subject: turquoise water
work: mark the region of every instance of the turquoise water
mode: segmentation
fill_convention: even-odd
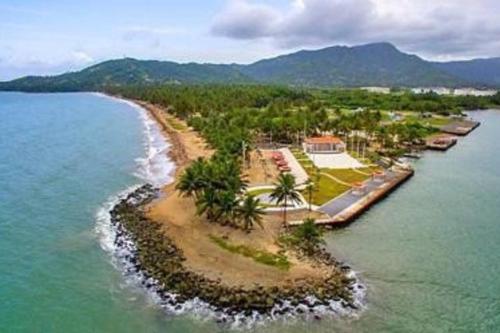
[[[0,332],[221,332],[214,323],[186,316],[170,317],[161,312],[148,296],[114,266],[109,253],[103,250],[103,237],[95,228],[99,225],[96,216],[106,202],[119,192],[146,179],[164,181],[159,175],[167,174],[171,167],[164,161],[154,161],[155,147],[163,150],[162,144],[148,126],[139,112],[130,105],[92,94],[34,94],[0,93]],[[484,124],[446,154],[430,153],[416,163],[417,174],[413,179],[346,229],[328,233],[327,238],[328,248],[355,268],[368,287],[367,308],[358,318],[272,324],[255,330],[261,332],[358,332],[498,332],[500,325],[500,160],[496,141],[500,127],[500,112],[481,112],[474,115]]]

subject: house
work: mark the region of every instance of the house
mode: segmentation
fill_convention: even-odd
[[[304,153],[317,154],[341,153],[345,151],[346,147],[345,143],[339,138],[331,135],[325,135],[327,136],[314,137],[306,138],[303,144]]]

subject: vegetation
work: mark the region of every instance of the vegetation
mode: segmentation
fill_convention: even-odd
[[[272,191],[272,188],[263,188],[259,189],[250,190],[246,193],[249,195],[252,195],[256,197],[262,194],[269,193],[273,192]]]
[[[350,189],[350,187],[339,183],[324,175],[320,175],[315,183],[317,184],[312,194],[312,204],[320,206],[335,198]]]
[[[242,202],[241,206],[238,207],[237,210],[238,215],[242,222],[245,230],[249,231],[253,228],[254,224],[258,224],[262,228],[262,216],[264,212],[260,207],[260,199],[255,199],[252,195],[248,195]]]
[[[211,234],[210,238],[213,242],[222,248],[233,253],[242,255],[246,257],[251,258],[257,262],[283,270],[288,270],[291,265],[286,256],[282,255],[275,254],[265,251],[256,249],[243,245],[236,245],[232,244],[220,237],[215,236]]]
[[[283,222],[285,227],[287,227],[287,212],[288,204],[301,203],[302,201],[301,197],[299,193],[296,188],[295,177],[290,174],[286,173],[279,176],[275,187],[270,196],[279,205],[283,204]]]
[[[308,201],[308,209],[310,213],[312,210],[312,199],[313,193],[315,189],[315,185],[310,178],[307,181],[305,191],[307,193]]]
[[[297,248],[302,251],[308,255],[314,254],[324,242],[323,237],[323,232],[321,228],[317,226],[314,219],[310,218],[306,218],[301,225],[296,226],[293,231],[281,237],[280,241],[285,244]]]
[[[298,147],[304,137],[330,133],[343,138],[350,153],[357,157],[378,158],[382,156],[397,157],[415,146],[425,144],[424,139],[438,130],[435,126],[444,121],[445,116],[425,118],[423,111],[433,111],[443,113],[456,113],[466,107],[485,107],[493,103],[500,103],[499,97],[450,97],[433,94],[416,95],[408,92],[400,91],[385,95],[350,89],[306,89],[274,86],[236,85],[176,85],[107,87],[108,92],[161,105],[172,115],[185,121],[203,136],[216,153],[211,159],[197,161],[185,170],[177,186],[183,194],[195,200],[198,213],[211,222],[242,226],[249,229],[258,222],[258,218],[242,221],[239,209],[245,199],[246,182],[241,176],[241,166],[249,151],[257,146],[268,146],[278,142]],[[295,149],[294,153],[314,181],[315,187],[304,192],[313,204],[320,205],[347,191],[349,187],[319,173],[301,150]],[[286,206],[295,200],[291,195],[289,184],[281,184],[275,191],[286,191],[282,193],[274,193],[280,204],[284,203],[284,225],[286,225]],[[345,173],[337,177],[347,183],[364,179],[363,174]],[[402,120],[390,119],[388,111],[401,110],[419,111],[407,113]],[[353,112],[358,106],[364,109]],[[261,193],[249,193],[256,196]]]
[[[351,184],[364,181],[370,177],[369,175],[354,171],[355,170],[349,169],[323,169],[322,172],[324,172],[338,179],[343,182]]]
[[[400,92],[388,94],[378,94],[356,89],[303,89],[274,86],[246,85],[165,85],[165,86],[109,88],[109,92],[131,98],[144,100],[167,107],[169,112],[182,119],[203,135],[214,148],[223,153],[234,156],[241,155],[244,147],[249,150],[256,145],[276,143],[275,142],[298,145],[304,137],[329,132],[344,138],[351,151],[356,151],[361,147],[379,145],[381,155],[393,156],[402,151],[410,144],[420,142],[426,137],[436,132],[438,127],[451,120],[445,116],[424,118],[424,113],[456,114],[467,108],[484,108],[494,105],[500,105],[500,97],[462,97],[440,96],[436,94],[415,94],[408,92]],[[405,110],[409,111],[401,121],[391,120],[387,112]],[[363,111],[351,112],[356,108],[363,108]]]

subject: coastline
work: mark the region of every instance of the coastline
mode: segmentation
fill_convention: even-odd
[[[127,200],[144,190],[144,186],[136,186],[122,193],[108,204],[106,212],[100,211],[102,221],[107,220],[109,224],[107,242],[113,241],[113,245],[107,248],[125,273],[146,288],[153,298],[166,312],[175,314],[182,313],[202,314],[212,318],[221,323],[226,323],[232,326],[252,325],[257,322],[301,316],[319,319],[323,316],[355,316],[364,306],[363,302],[365,289],[359,282],[354,272],[347,266],[338,262],[326,253],[322,254],[323,264],[332,265],[336,268],[340,266],[345,277],[344,285],[346,289],[342,292],[334,288],[329,289],[327,278],[321,286],[311,287],[316,281],[312,284],[302,283],[292,283],[285,288],[277,286],[268,289],[263,286],[247,289],[239,289],[232,286],[224,286],[220,280],[213,281],[187,269],[181,274],[195,277],[196,282],[189,287],[196,290],[176,292],[166,287],[165,279],[158,278],[148,267],[138,264],[140,255],[138,250],[137,235],[125,228],[126,222],[116,217],[116,208],[127,204]],[[153,200],[164,196],[172,190],[176,177],[189,162],[188,154],[178,135],[161,116],[161,109],[144,102],[127,100],[114,96],[107,96],[134,105],[145,111],[150,119],[155,121],[158,128],[169,142],[168,156],[175,165],[175,169],[170,172],[170,181],[159,185],[163,188],[150,191],[147,200],[134,207],[137,213],[150,222],[144,214],[150,208],[146,205]],[[198,291],[200,278],[211,287],[202,292]],[[173,251],[179,254],[176,266],[183,267],[182,251]],[[165,233],[161,233],[161,237],[175,248],[174,244]],[[219,288],[219,295],[215,297],[207,292]],[[227,299],[224,295],[237,295]],[[245,302],[245,295],[250,296]]]

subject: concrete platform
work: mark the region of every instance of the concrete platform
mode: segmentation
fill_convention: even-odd
[[[307,154],[309,158],[318,168],[340,169],[361,168],[365,166],[347,153],[342,153],[317,154]]]

